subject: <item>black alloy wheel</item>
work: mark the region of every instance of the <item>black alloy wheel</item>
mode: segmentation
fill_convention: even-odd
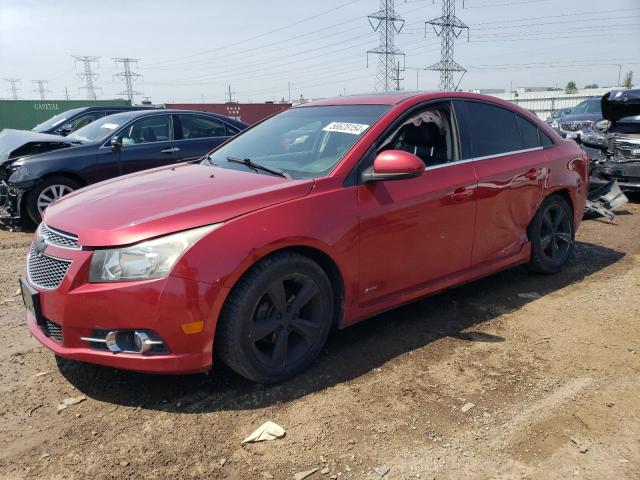
[[[328,277],[319,265],[309,258],[299,254],[286,252],[268,257],[257,264],[240,280],[229,295],[219,321],[215,349],[224,362],[242,376],[260,383],[273,383],[289,378],[309,366],[317,356],[327,339],[333,320],[333,291]]]
[[[528,236],[531,243],[531,256],[529,265],[532,270],[542,273],[557,273],[564,267],[571,255],[575,241],[575,236],[573,216],[573,211],[565,199],[559,195],[551,195],[543,201],[527,230]]]

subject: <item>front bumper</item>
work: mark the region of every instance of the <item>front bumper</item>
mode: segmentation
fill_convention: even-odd
[[[607,183],[611,180],[616,179],[620,187],[624,191],[640,191],[640,161],[634,162],[618,162],[610,161],[593,162],[590,174],[590,185],[593,187],[598,187]]]
[[[58,289],[44,290],[28,282],[38,291],[42,316],[47,320],[58,325],[61,333],[57,338],[48,335],[31,314],[27,313],[27,323],[32,333],[41,343],[61,357],[117,368],[150,373],[179,374],[203,372],[211,369],[213,343],[218,315],[228,292],[226,288],[172,276],[163,279],[135,282],[88,284],[88,274],[91,252],[84,250],[71,250],[48,246],[44,254],[73,261]],[[80,337],[90,337],[94,331],[100,329],[113,330],[152,330],[160,336],[168,350],[167,354],[150,354],[118,353],[92,348],[90,343],[83,341]],[[180,325],[204,320],[204,328],[201,333],[185,334]]]
[[[23,197],[25,193],[24,191],[10,187],[3,179],[0,183],[0,221],[11,227],[18,226],[21,220],[21,210]]]

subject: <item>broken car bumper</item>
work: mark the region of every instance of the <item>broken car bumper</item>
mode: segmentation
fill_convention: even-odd
[[[590,178],[590,183],[593,188],[601,186],[616,178],[621,189],[628,191],[640,191],[640,161],[634,162],[623,162],[608,161],[600,163],[593,163]]]

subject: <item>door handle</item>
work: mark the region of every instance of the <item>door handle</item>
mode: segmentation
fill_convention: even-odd
[[[455,202],[461,202],[473,195],[473,190],[469,189],[465,187],[462,187],[457,189],[451,194],[450,195],[450,199]]]
[[[536,169],[532,169],[523,175],[528,179],[531,180],[535,180],[537,179],[539,175],[539,171]]]
[[[168,148],[161,151],[161,153],[169,154],[178,152],[180,149],[176,147],[170,147],[172,148]]]

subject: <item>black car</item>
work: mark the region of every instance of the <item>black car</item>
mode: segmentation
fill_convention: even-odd
[[[124,112],[104,117],[80,129],[66,137],[6,129],[0,132],[0,210],[4,206],[3,222],[16,226],[22,218],[38,223],[45,208],[59,198],[81,187],[125,174],[178,162],[197,160],[210,150],[246,128],[246,124],[224,116],[202,112],[175,110],[145,110]]]
[[[563,109],[559,109],[552,111],[552,112],[545,120],[546,125],[552,126],[554,120],[556,121],[560,118],[570,113],[572,109],[570,108],[561,108]]]
[[[585,128],[588,128],[603,118],[599,97],[592,97],[581,102],[576,106],[567,114],[551,122],[550,126],[559,133],[563,138],[568,134],[578,132]]]
[[[60,113],[33,128],[32,131],[43,133],[65,136],[87,125],[100,118],[117,113],[125,112],[125,111],[154,109],[155,107],[112,106],[92,106],[68,110]]]
[[[640,192],[640,89],[633,90],[621,90],[609,92],[602,97],[601,103],[604,120],[595,124],[592,128],[583,130],[579,138],[590,158],[590,183],[592,188],[604,185],[613,180],[617,180],[622,190]]]

